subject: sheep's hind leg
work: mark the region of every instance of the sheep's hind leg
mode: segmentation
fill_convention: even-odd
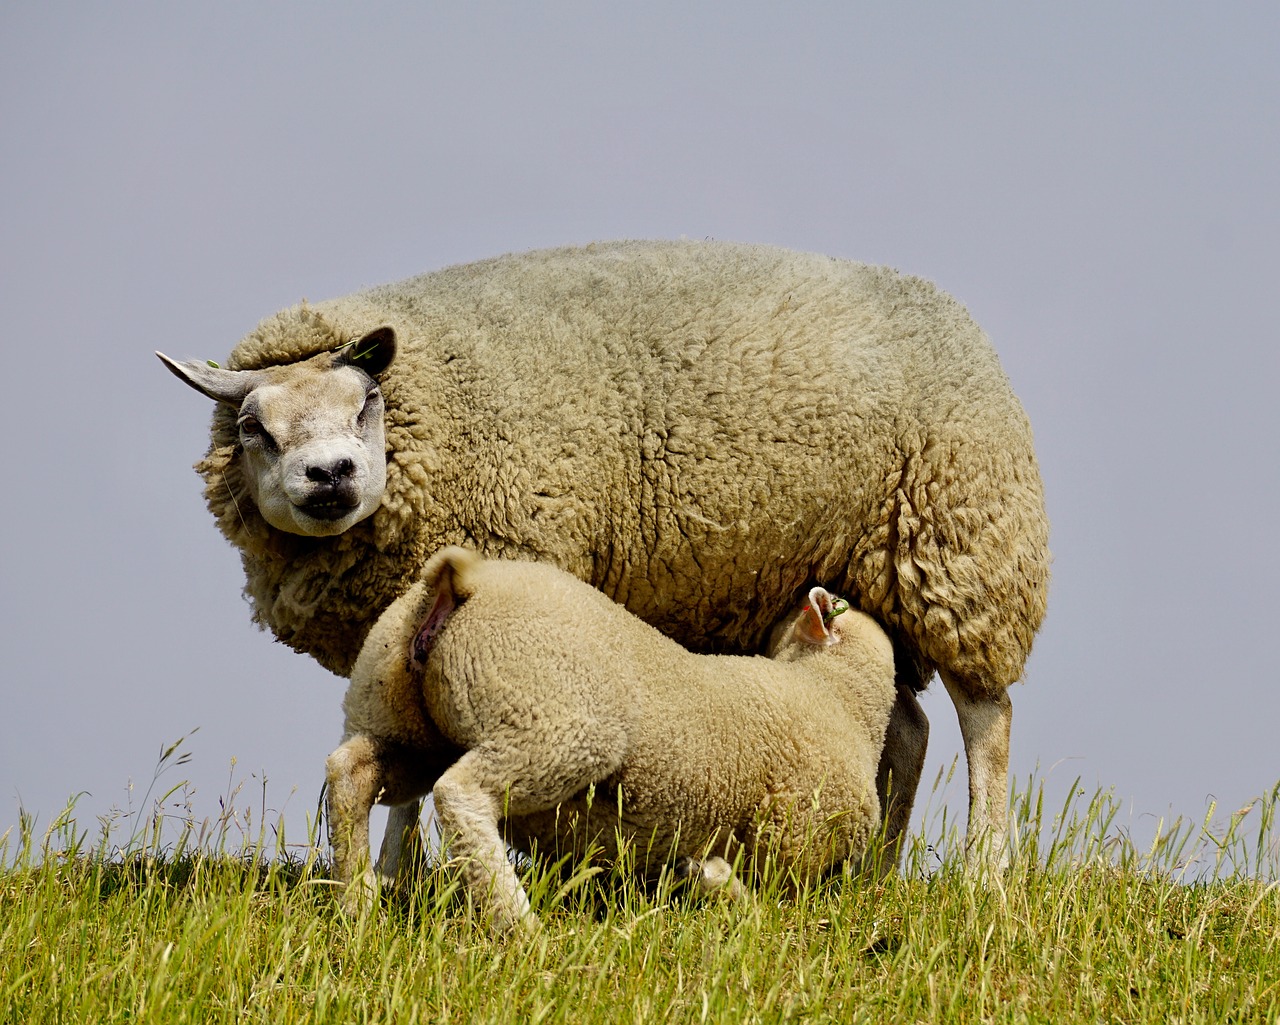
[[[885,746],[882,751],[877,773],[877,791],[882,809],[883,841],[875,871],[880,878],[890,875],[899,865],[903,838],[908,826],[925,761],[929,731],[928,719],[910,687],[899,683],[886,734]],[[871,868],[864,860],[863,871]]]
[[[941,675],[956,708],[967,757],[970,801],[966,846],[966,862],[969,868],[1003,868],[1008,866],[1008,760],[1012,705],[1006,692],[975,697],[943,671]]]

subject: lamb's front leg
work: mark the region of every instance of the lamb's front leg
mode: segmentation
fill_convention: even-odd
[[[720,856],[709,856],[705,858],[684,857],[677,860],[675,867],[675,876],[690,883],[699,895],[708,896],[715,894],[722,895],[733,901],[742,902],[749,900],[749,892],[735,874],[732,865]]]
[[[396,885],[409,876],[415,866],[425,863],[425,852],[423,847],[420,822],[422,805],[421,799],[414,799],[405,804],[391,806],[381,847],[375,866],[375,872],[380,883],[384,886]]]
[[[346,741],[328,757],[326,762],[327,796],[330,841],[334,857],[334,873],[342,888],[341,907],[350,915],[371,907],[376,895],[376,884],[369,871],[369,815],[380,789],[380,772],[375,744],[368,736],[356,735]]]

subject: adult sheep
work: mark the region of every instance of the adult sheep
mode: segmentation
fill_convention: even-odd
[[[959,303],[923,280],[878,267],[762,246],[691,242],[620,242],[511,255],[425,275],[319,304],[295,306],[264,321],[232,350],[227,369],[164,360],[185,381],[216,400],[210,452],[197,466],[220,528],[241,551],[256,622],[338,674],[348,675],[372,622],[413,580],[428,555],[446,544],[465,544],[488,556],[549,561],[592,584],[688,648],[702,652],[757,653],[772,624],[813,584],[847,595],[894,639],[899,686],[878,779],[891,837],[906,824],[923,764],[928,725],[915,696],[938,669],[958,711],[969,767],[969,850],[1004,855],[1011,685],[1019,678],[1045,609],[1049,556],[1043,494],[1028,421],[987,338]]]
[[[892,644],[875,621],[818,586],[773,632],[767,658],[691,654],[578,579],[546,563],[489,560],[452,546],[431,557],[418,581],[375,623],[357,660],[344,703],[344,740],[326,764],[335,871],[349,912],[362,908],[376,891],[367,872],[369,811],[374,802],[402,803],[432,790],[442,832],[475,898],[499,928],[532,927],[529,901],[507,856],[504,837],[526,854],[537,850],[617,861],[620,840],[633,842],[634,870],[653,879],[670,859],[694,864],[698,883],[730,882],[729,863],[740,859],[745,876],[756,879],[767,861],[794,887],[862,857],[881,819],[875,779],[895,692]]]

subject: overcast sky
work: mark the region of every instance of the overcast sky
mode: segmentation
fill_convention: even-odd
[[[1056,555],[1048,616],[1015,702],[1011,774],[1023,783],[1035,772],[1057,796],[1079,775],[1086,789],[1115,788],[1130,828],[1147,831],[1159,816],[1235,809],[1280,781],[1280,682],[1274,657],[1280,570],[1280,344],[1274,316],[1280,268],[1280,4],[688,4],[639,4],[2,4],[0,11],[0,316],[7,325],[0,553],[0,834],[23,806],[44,829],[76,792],[81,825],[145,792],[160,748],[189,733],[190,762],[162,777],[160,790],[189,779],[195,817],[216,816],[228,786],[244,783],[238,803],[283,814],[296,840],[314,811],[326,755],[340,740],[342,681],[250,625],[238,556],[216,530],[191,465],[206,450],[210,403],[166,373],[151,351],[217,360],[273,310],[501,252],[619,237],[760,241],[893,266],[932,279],[961,299],[991,336],[1035,427]],[[925,784],[961,750],[953,709],[937,682],[923,699],[933,727]],[[963,768],[945,796],[963,808]]]

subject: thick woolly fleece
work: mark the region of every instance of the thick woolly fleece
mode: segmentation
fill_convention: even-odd
[[[241,550],[255,619],[286,643],[345,676],[375,618],[408,586],[429,554],[445,544],[466,544],[488,555],[548,561],[587,581],[681,643],[701,652],[755,652],[781,613],[812,583],[849,596],[901,642],[899,669],[918,688],[936,666],[976,698],[998,697],[1020,674],[1044,612],[1048,574],[1047,523],[1029,423],[987,339],[960,304],[925,281],[877,267],[761,246],[696,242],[624,242],[519,254],[436,272],[333,301],[291,308],[265,321],[236,347],[227,364],[234,370],[305,360],[388,324],[396,333],[399,354],[381,379],[386,405],[388,483],[382,506],[373,516],[337,537],[312,540],[267,527],[250,502],[236,463],[235,410],[219,405],[213,417],[211,451],[198,466],[220,528]]]
[[[330,762],[330,784],[341,793],[352,758],[343,749],[379,751],[376,768],[350,811],[335,803],[332,827],[341,837],[388,786],[402,799],[446,758],[460,757],[436,783],[436,807],[457,858],[500,848],[498,829],[519,849],[583,856],[591,842],[605,858],[615,856],[618,836],[640,841],[639,860],[652,851],[651,873],[672,856],[745,858],[748,867],[761,847],[796,878],[811,878],[861,853],[880,819],[875,777],[895,692],[892,643],[869,616],[850,610],[814,627],[815,610],[797,611],[777,629],[772,658],[693,655],[579,580],[547,564],[484,560],[472,552],[450,547],[429,561],[421,579],[380,618],[358,660],[345,701],[346,740]],[[422,662],[408,657],[444,591],[451,611]],[[489,884],[488,871],[507,873],[501,852],[474,882]],[[464,813],[473,807],[489,810],[472,825]]]

